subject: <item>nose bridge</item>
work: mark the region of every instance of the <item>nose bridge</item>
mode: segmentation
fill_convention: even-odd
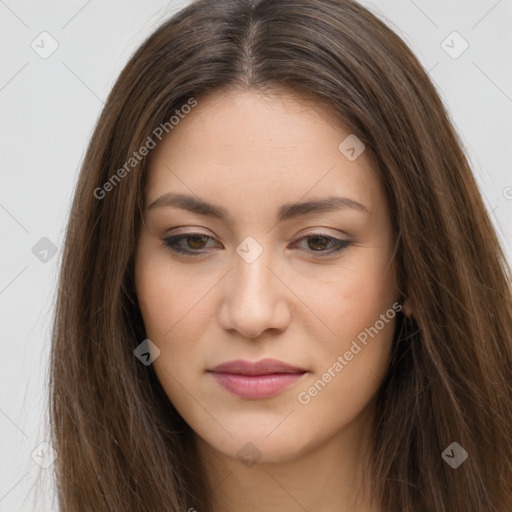
[[[237,247],[234,259],[234,267],[225,292],[223,307],[224,311],[223,317],[224,327],[237,330],[245,336],[253,338],[268,328],[282,328],[287,317],[281,295],[283,291],[279,285],[279,282],[270,270],[276,265],[270,248],[266,248],[249,237]]]
[[[252,301],[256,306],[262,300],[268,303],[274,290],[272,290],[274,283],[272,282],[273,276],[268,267],[272,268],[272,256],[269,247],[265,251],[263,247],[253,239],[251,240],[242,242],[237,248],[237,255],[235,258],[235,268],[233,273],[234,287],[237,303],[241,303],[245,302],[244,307],[250,306]]]

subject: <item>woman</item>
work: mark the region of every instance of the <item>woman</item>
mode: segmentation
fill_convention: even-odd
[[[335,511],[388,512],[508,511],[512,509],[512,305],[509,270],[460,143],[432,83],[405,43],[376,17],[352,0],[200,0],[183,9],[151,35],[126,65],[112,91],[94,133],[80,175],[66,237],[53,339],[51,366],[51,422],[61,510]]]

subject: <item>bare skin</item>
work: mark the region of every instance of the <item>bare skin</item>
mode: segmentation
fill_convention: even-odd
[[[153,364],[161,384],[183,418],[194,431],[201,462],[205,465],[213,496],[213,512],[249,511],[379,512],[365,497],[372,495],[369,477],[363,475],[376,393],[388,365],[395,321],[392,307],[400,297],[395,283],[394,248],[390,215],[384,191],[366,151],[352,161],[337,148],[350,133],[334,123],[330,113],[290,95],[230,91],[205,97],[152,152],[145,198],[144,224],[137,244],[135,273],[137,293],[148,337],[161,351]],[[307,371],[298,380],[274,396],[256,399],[237,396],[220,385],[208,370],[220,363],[238,358],[253,361],[272,357]],[[148,208],[153,202],[168,192],[187,194],[224,208],[230,216],[223,220],[169,205]],[[365,208],[346,206],[277,221],[277,210],[286,203],[294,204],[334,196],[348,198]],[[192,234],[173,245],[199,255],[183,255],[164,245],[163,239],[186,232]],[[366,328],[383,324],[365,345],[359,341]],[[326,235],[350,243],[339,251]],[[249,263],[236,248],[258,256]],[[319,390],[308,391],[320,378],[323,383]]]

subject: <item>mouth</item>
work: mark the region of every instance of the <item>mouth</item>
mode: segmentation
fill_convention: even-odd
[[[223,388],[232,393],[242,398],[251,399],[267,398],[275,395],[294,384],[308,372],[305,369],[290,365],[281,361],[273,359],[265,359],[255,362],[240,360],[230,361],[216,366],[208,371]]]

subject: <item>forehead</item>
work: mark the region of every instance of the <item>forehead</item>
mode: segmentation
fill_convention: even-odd
[[[382,188],[368,154],[364,150],[355,160],[347,157],[345,141],[353,142],[353,136],[326,107],[288,93],[266,94],[234,90],[227,92],[218,92],[198,101],[197,106],[181,118],[168,135],[153,149],[146,190],[146,205],[163,193],[173,191],[197,195],[201,197],[215,197],[221,203],[242,202],[249,208],[261,208],[275,202],[283,203],[328,195],[342,195],[364,204],[372,212],[383,199]]]

